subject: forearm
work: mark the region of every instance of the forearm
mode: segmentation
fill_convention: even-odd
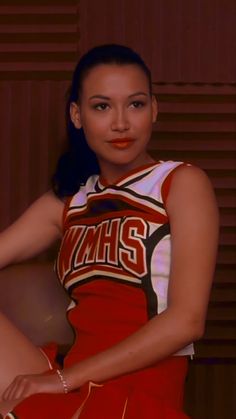
[[[198,332],[199,328],[190,321],[186,321],[186,315],[182,317],[173,311],[169,309],[151,320],[139,330],[124,340],[112,347],[71,367],[64,370],[63,373],[70,389],[74,389],[79,387],[88,381],[101,382],[151,365],[171,355],[197,338],[200,333]]]

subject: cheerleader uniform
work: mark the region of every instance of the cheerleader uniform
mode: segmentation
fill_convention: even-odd
[[[99,352],[106,350],[135,332],[149,320],[166,309],[171,257],[171,239],[169,221],[165,206],[172,175],[184,163],[168,161],[149,164],[130,172],[112,185],[108,184],[97,175],[90,177],[87,182],[67,203],[65,207],[63,225],[64,233],[56,265],[57,274],[62,284],[70,295],[71,303],[68,309],[68,319],[75,332],[75,341],[64,360],[64,367],[72,365]],[[149,367],[100,383],[89,382],[79,389],[66,394],[34,394],[17,405],[7,418],[31,419],[70,419],[79,408],[79,419],[186,419],[187,417],[182,411],[184,383],[187,371],[188,356],[193,354],[193,348],[191,344],[172,356]],[[50,358],[49,351],[44,351]]]

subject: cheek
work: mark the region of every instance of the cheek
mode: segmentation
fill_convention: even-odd
[[[94,143],[95,133],[93,132],[94,131],[88,128],[85,127],[87,126],[83,126],[84,133],[86,138],[87,143],[91,146]]]
[[[152,130],[152,124],[153,126],[152,117],[150,115],[150,114],[141,116],[140,117],[136,122],[137,122],[137,127],[140,131],[141,132],[149,134]]]
[[[107,129],[107,124],[105,118],[97,117],[95,119],[94,115],[93,117],[90,117],[84,118],[82,125],[85,133],[87,133],[88,136],[94,136],[99,135],[100,131],[102,133],[103,131]]]
[[[98,145],[102,142],[100,141],[106,137],[106,131],[101,122],[95,121],[86,120],[86,122],[84,122],[83,127],[84,132],[88,145],[96,152],[97,145],[100,146]]]

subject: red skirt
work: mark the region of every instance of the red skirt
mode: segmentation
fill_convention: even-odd
[[[5,418],[32,419],[69,419],[79,410],[79,419],[181,419],[185,419],[189,418],[182,412],[184,386],[187,370],[188,361],[186,357],[174,356],[158,363],[154,366],[108,381],[102,384],[88,383],[83,386],[78,390],[65,394],[39,394],[33,395],[21,402],[15,407],[13,412],[9,413]]]

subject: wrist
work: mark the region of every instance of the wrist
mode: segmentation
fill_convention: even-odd
[[[62,388],[64,393],[67,394],[70,390],[70,388],[65,376],[62,370],[58,369],[56,371],[59,381],[60,380]]]

